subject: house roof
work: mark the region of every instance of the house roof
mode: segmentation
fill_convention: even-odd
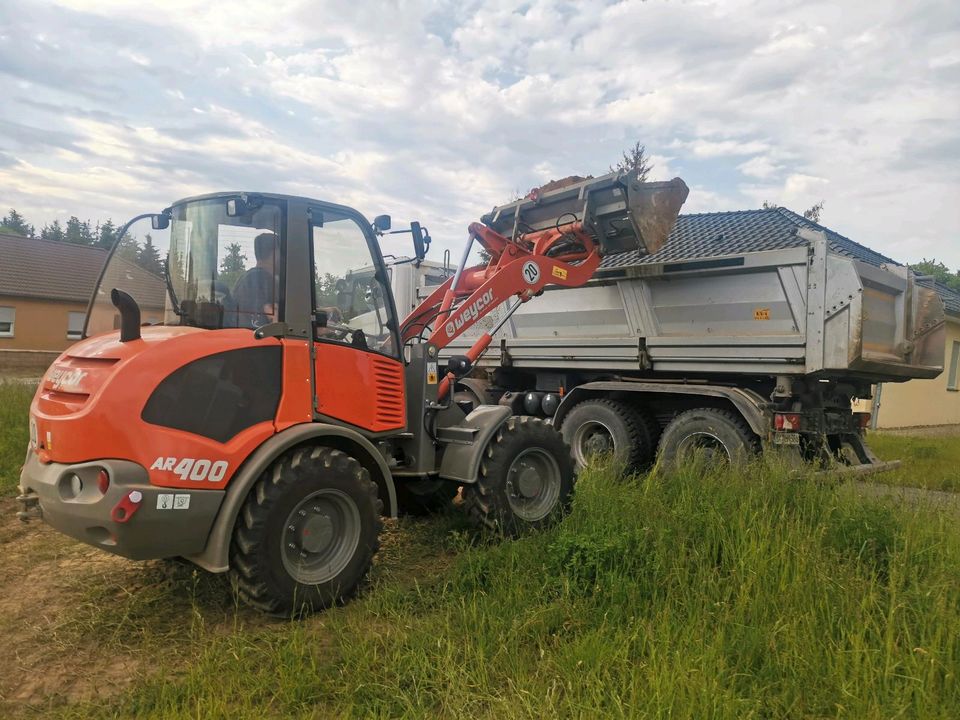
[[[55,300],[83,303],[89,301],[98,278],[108,255],[107,251],[100,248],[0,233],[0,296]],[[164,281],[136,264],[116,257],[116,269],[123,273],[124,287],[138,298],[142,304],[152,307],[164,307]]]
[[[761,251],[794,248],[806,245],[806,241],[799,237],[798,232],[802,227],[826,233],[830,250],[834,253],[860,260],[875,266],[901,264],[817,223],[811,221],[785,208],[765,209],[680,215],[675,226],[666,243],[658,252],[641,257],[635,252],[606,256],[600,266],[608,269]],[[938,291],[949,314],[960,316],[960,294],[941,283],[921,278],[920,283]]]
[[[798,229],[805,228],[825,232],[832,252],[865,261],[873,265],[898,264],[893,260],[785,208],[766,209],[680,215],[675,226],[666,243],[658,252],[642,257],[635,252],[609,256],[603,259],[602,267],[609,268],[677,261],[682,259],[699,258],[806,246],[806,241],[798,236]]]
[[[23,237],[11,234],[0,233],[0,295],[82,302],[88,301],[107,255],[106,250],[87,246]]]

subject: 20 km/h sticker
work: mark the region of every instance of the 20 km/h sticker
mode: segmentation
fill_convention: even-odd
[[[537,263],[531,260],[527,260],[522,267],[522,275],[524,280],[530,285],[534,285],[540,280],[540,269]]]

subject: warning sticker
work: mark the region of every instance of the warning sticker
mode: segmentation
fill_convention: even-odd
[[[157,495],[157,504],[156,506],[158,510],[185,510],[190,508],[190,494],[171,494],[163,493]]]
[[[567,279],[568,273],[566,269],[556,266],[552,268],[551,274],[555,277],[563,280]]]
[[[755,308],[754,311],[754,320],[770,320],[770,308]]]
[[[438,362],[429,362],[426,364],[427,368],[427,383],[432,385],[438,383]]]

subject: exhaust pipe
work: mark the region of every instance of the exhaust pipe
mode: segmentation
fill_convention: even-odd
[[[129,293],[113,288],[111,292],[111,300],[114,306],[119,310],[121,319],[120,336],[120,342],[127,342],[141,338],[141,315],[139,306]]]

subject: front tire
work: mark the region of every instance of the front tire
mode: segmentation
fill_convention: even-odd
[[[559,433],[539,417],[515,416],[508,419],[491,440],[485,450],[476,484],[464,486],[463,494],[464,504],[469,517],[479,527],[508,536],[515,536],[525,529],[540,528],[550,523],[568,507],[575,480],[575,468],[568,447]]]
[[[573,457],[580,470],[587,465],[591,457],[606,454],[612,455],[616,461],[622,463],[631,473],[652,462],[656,449],[657,424],[654,420],[627,403],[605,399],[594,399],[578,403],[564,418],[561,430],[565,441],[570,445]]]
[[[378,546],[382,503],[367,470],[354,458],[339,450],[321,446],[306,446],[285,454],[275,461],[254,485],[237,520],[231,550],[231,573],[241,598],[249,604],[271,614],[287,616],[323,609],[344,601],[354,594],[369,569]]]

